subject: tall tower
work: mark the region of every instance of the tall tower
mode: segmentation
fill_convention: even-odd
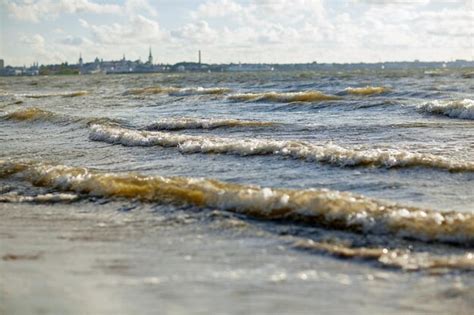
[[[201,50],[199,50],[198,53],[198,63],[201,64]]]
[[[153,63],[153,58],[151,49],[151,45],[149,48],[148,64],[152,65]]]
[[[80,56],[78,62],[80,68],[82,68],[83,64],[82,54],[80,52]]]

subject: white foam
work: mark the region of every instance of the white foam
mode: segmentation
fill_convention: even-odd
[[[418,107],[420,110],[428,113],[444,115],[449,117],[456,118],[474,120],[474,100],[470,99],[465,99],[461,100],[443,101],[436,100],[425,103]]]
[[[37,98],[56,97],[74,97],[83,96],[89,94],[88,91],[73,91],[69,92],[56,92],[40,94],[17,94],[17,96],[29,98]]]
[[[182,153],[211,153],[234,154],[243,156],[250,155],[277,155],[342,166],[406,167],[417,166],[436,168],[454,171],[474,171],[474,162],[459,161],[440,156],[393,149],[371,149],[367,150],[355,149],[347,149],[337,145],[328,143],[324,144],[317,144],[301,141],[288,141],[265,139],[245,139],[188,135],[163,132],[140,131],[112,126],[100,125],[91,125],[90,140],[121,144],[127,146],[152,146],[177,147]]]
[[[188,87],[186,88],[182,88],[174,90],[169,92],[170,95],[180,96],[197,95],[213,95],[224,94],[230,92],[230,89],[227,88],[215,87],[206,88],[202,87]]]
[[[274,123],[268,122],[263,122],[247,120],[231,119],[212,119],[184,117],[178,118],[169,118],[163,119],[147,126],[146,129],[149,130],[168,130],[191,129],[211,129],[223,127],[246,127],[269,126]]]
[[[212,179],[177,177],[145,176],[130,174],[101,173],[94,170],[33,162],[14,162],[0,161],[0,176],[30,181],[38,185],[57,189],[61,191],[69,191],[105,197],[130,198],[145,201],[175,202],[231,211],[262,219],[297,221],[336,229],[349,230],[371,234],[391,234],[426,241],[446,241],[471,246],[474,242],[474,216],[468,213],[460,215],[456,212],[439,212],[428,209],[407,207],[354,194],[324,189],[283,189],[228,183]]]
[[[0,195],[0,202],[19,203],[25,202],[40,203],[46,203],[67,202],[71,202],[79,199],[79,195],[68,193],[57,193],[51,194],[51,193],[35,195],[36,196],[27,196],[19,195],[15,193]]]
[[[250,93],[241,93],[229,95],[228,99],[235,101],[255,101],[278,102],[284,103],[297,102],[311,102],[324,101],[337,100],[341,97],[330,95],[326,95],[318,91],[302,91],[300,92],[272,92]]]

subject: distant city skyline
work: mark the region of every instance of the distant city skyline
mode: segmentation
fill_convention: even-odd
[[[313,0],[237,0],[171,1],[124,0],[120,1],[92,0],[69,1],[65,0],[0,0],[0,57],[9,65],[53,64],[62,62],[77,63],[80,53],[85,61],[92,61],[97,57],[109,60],[121,60],[124,54],[131,60],[148,60],[149,48],[153,51],[154,63],[172,64],[181,61],[197,61],[197,51],[202,50],[202,63],[216,63],[247,62],[252,63],[357,62],[408,61],[416,59],[426,61],[446,61],[458,59],[474,60],[474,0],[349,0],[345,1]]]

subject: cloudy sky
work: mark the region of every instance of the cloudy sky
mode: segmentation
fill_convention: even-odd
[[[272,63],[303,62],[366,62],[412,60],[433,60],[474,59],[474,0],[120,0],[0,0],[0,56],[7,64],[16,65],[30,64],[36,60],[41,64],[65,62],[76,63],[80,52],[86,61],[90,61],[97,56],[105,60],[121,58],[124,53],[128,59],[146,59],[150,45],[156,62],[165,63],[196,60],[198,48],[203,51],[203,62],[213,63],[230,62],[268,62]]]

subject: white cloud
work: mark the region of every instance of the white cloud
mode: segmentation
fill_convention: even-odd
[[[252,0],[241,4],[227,0],[211,0],[198,7],[192,16],[202,18],[201,22],[206,21],[213,34],[218,34],[220,49],[232,51],[232,47],[247,47],[246,57],[256,57],[263,53],[282,54],[278,59],[282,61],[309,61],[316,56],[329,61],[346,61],[392,59],[437,59],[444,58],[448,55],[463,55],[468,57],[469,51],[465,49],[471,44],[471,52],[474,26],[473,12],[468,8],[473,4],[465,0],[448,2],[451,4],[456,3],[459,7],[445,6],[446,1],[412,0],[355,0],[345,11],[327,10],[331,5],[330,1],[308,0]],[[215,19],[223,16],[236,25],[230,28],[223,28]],[[307,56],[302,60],[295,59],[291,56]],[[189,32],[189,40],[197,33]],[[439,11],[439,6],[446,7]],[[437,5],[436,9],[430,5]]]
[[[60,44],[72,46],[79,46],[84,43],[85,40],[82,37],[69,35],[59,40],[59,42]]]
[[[185,42],[198,43],[211,43],[215,42],[219,40],[218,32],[215,30],[210,28],[208,22],[200,20],[194,23],[190,23],[185,25],[177,30],[171,32],[171,35],[177,39]]]
[[[147,1],[149,0],[127,0],[125,3],[125,9],[128,15],[129,14],[140,14],[140,12],[146,11],[146,13],[152,16],[157,16],[157,12],[153,6]]]
[[[11,0],[5,0],[4,4],[9,14],[19,20],[34,22],[38,22],[41,20],[48,18],[54,18],[63,13],[70,13],[68,14],[86,12],[100,14],[119,14],[122,12],[122,8],[118,5],[110,4],[99,4],[89,0],[27,0],[18,3]]]
[[[43,49],[44,47],[45,41],[44,37],[39,34],[34,34],[36,35],[30,36],[24,35],[20,37],[20,41],[21,43],[26,44],[32,46],[36,49]]]
[[[32,59],[36,61],[40,60],[43,62],[64,62],[66,59],[65,54],[61,51],[57,49],[51,49],[54,47],[49,46],[43,36],[39,34],[35,34],[30,36],[28,35],[22,35],[20,38],[20,43],[27,46],[31,48],[33,52]]]
[[[222,17],[239,14],[243,12],[243,9],[241,5],[231,0],[211,0],[199,5],[197,11],[192,13],[192,17],[197,19],[204,18],[209,18]]]
[[[93,37],[97,44],[110,45],[127,45],[141,43],[145,44],[151,41],[155,42],[166,37],[166,33],[162,32],[158,23],[154,20],[145,17],[141,15],[135,15],[130,17],[126,23],[103,24],[99,25],[91,24],[81,18],[79,21],[82,27],[87,29],[91,32]]]
[[[251,62],[304,62],[308,61],[333,62],[430,59],[472,58],[474,31],[473,0],[351,0],[343,3],[329,0],[204,0],[187,11],[181,10],[172,24],[156,4],[145,0],[128,0],[121,5],[106,5],[98,0],[57,1],[49,0],[25,0],[15,4],[22,14],[9,10],[13,17],[31,21],[52,18],[64,13],[93,12],[127,14],[104,19],[87,16],[78,16],[79,29],[49,21],[54,25],[50,34],[38,34],[21,37],[21,42],[48,60],[72,55],[75,61],[80,51],[86,56],[116,58],[124,52],[130,57],[146,56],[148,45],[161,49],[154,52],[155,59],[171,62],[191,59],[199,48],[208,62],[246,61]],[[40,8],[38,4],[47,4],[48,9]],[[3,0],[5,4],[12,5],[13,1]]]

